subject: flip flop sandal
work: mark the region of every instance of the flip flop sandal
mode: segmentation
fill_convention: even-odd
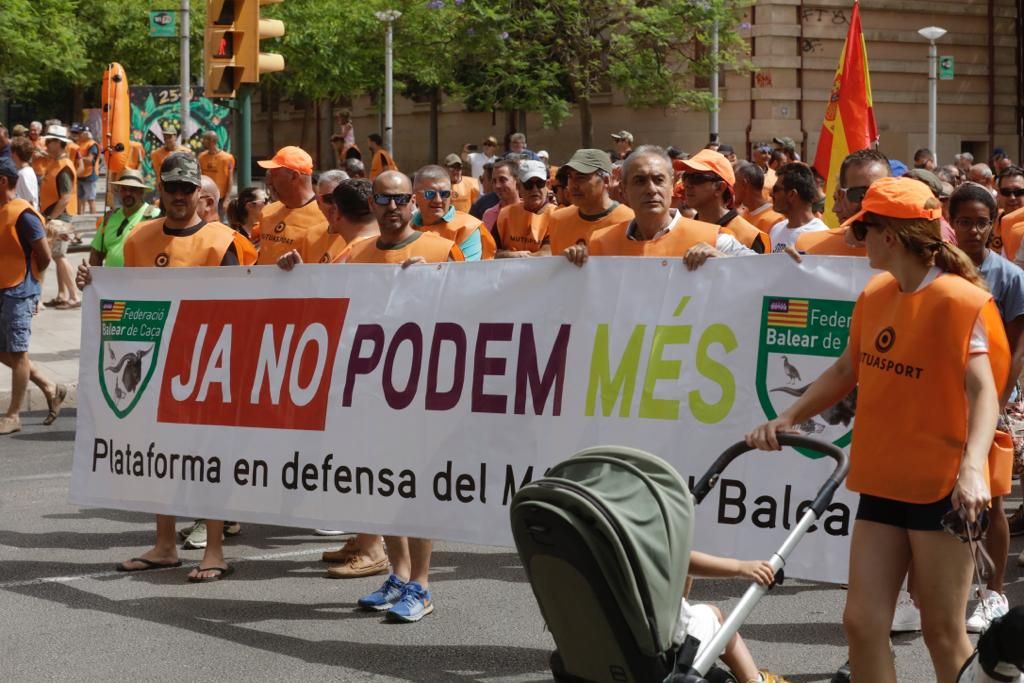
[[[52,400],[48,400],[48,408],[49,412],[43,422],[44,425],[50,425],[56,420],[59,415],[61,405],[66,399],[68,391],[67,385],[59,384],[56,387],[55,393]]]
[[[182,566],[182,561],[179,560],[171,563],[162,563],[153,561],[139,557],[129,559],[128,563],[140,563],[145,566],[134,568],[126,567],[124,562],[116,565],[116,570],[120,572],[130,573],[161,569],[177,568]]]
[[[233,566],[229,566],[223,567],[214,567],[204,568],[197,566],[196,570],[200,572],[217,572],[214,576],[210,577],[189,576],[187,579],[189,583],[195,583],[216,582],[228,577],[234,572]]]
[[[56,307],[63,304],[68,303],[64,300],[56,297],[48,301],[44,302],[44,306],[49,307]]]
[[[81,307],[81,300],[72,303],[66,302],[60,304],[56,306],[57,310],[66,310],[77,309]]]

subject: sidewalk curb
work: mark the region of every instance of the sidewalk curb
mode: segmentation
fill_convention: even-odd
[[[30,384],[22,405],[22,413],[36,411],[48,411],[48,404],[42,391],[33,384]],[[67,397],[61,407],[62,411],[69,408],[77,408],[77,394],[78,382],[67,383],[68,389]],[[5,408],[9,403],[11,396],[11,391],[8,389],[0,390],[0,406]]]

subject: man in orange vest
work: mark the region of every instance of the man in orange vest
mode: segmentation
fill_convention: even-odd
[[[219,148],[217,132],[212,130],[204,133],[201,139],[205,150],[199,154],[198,159],[204,176],[209,177],[216,183],[221,200],[217,208],[219,216],[223,220],[230,196],[232,184],[232,178],[235,168],[235,159],[233,155]]]
[[[440,166],[429,165],[422,168],[415,174],[413,185],[417,210],[412,215],[412,224],[417,230],[435,233],[456,243],[462,252],[466,261],[475,261],[494,257],[493,239],[481,222],[467,213],[458,210],[454,204],[454,195],[448,172]]]
[[[32,365],[28,354],[32,320],[40,292],[39,274],[50,264],[50,254],[42,218],[27,201],[14,197],[19,171],[10,158],[1,158],[0,163],[0,362],[12,369],[12,392],[6,413],[0,416],[0,436],[20,431],[20,410],[29,381],[41,389],[49,404],[50,412],[43,424],[51,424],[56,418],[61,404],[66,396],[67,387],[55,384]]]
[[[542,161],[523,160],[519,164],[517,191],[521,201],[507,206],[500,210],[495,226],[492,231],[497,247],[496,258],[517,258],[535,256],[551,256],[548,232],[548,219],[555,206],[548,202],[548,171]]]
[[[75,236],[70,217],[78,214],[77,177],[75,166],[68,153],[68,148],[72,143],[67,128],[59,125],[51,125],[44,137],[48,157],[42,167],[40,185],[39,206],[45,221],[58,281],[58,293],[56,298],[46,302],[47,306],[63,309],[80,307],[80,300],[74,285],[73,271],[66,257],[68,244]]]
[[[79,144],[78,157],[76,163],[76,170],[78,178],[78,197],[83,213],[96,213],[96,188],[98,177],[99,146],[93,139],[90,130],[82,126],[79,136]]]
[[[735,183],[734,190],[736,201],[742,208],[741,216],[759,230],[767,234],[773,226],[785,218],[782,214],[775,212],[772,207],[772,203],[765,198],[765,175],[761,167],[754,163],[742,161],[735,167]]]
[[[177,152],[187,152],[191,153],[191,150],[178,144],[178,135],[177,131],[169,127],[165,127],[162,131],[164,145],[155,149],[149,155],[154,176],[157,176],[164,160],[172,153]]]
[[[682,168],[687,205],[696,211],[698,220],[719,225],[735,236],[745,246],[760,254],[771,253],[771,243],[767,234],[740,216],[737,210],[733,208],[735,179],[733,167],[725,156],[719,152],[704,148],[688,160],[682,160],[678,163]]]
[[[268,186],[274,190],[278,201],[266,207],[262,213],[259,227],[260,245],[257,265],[275,265],[281,256],[293,250],[298,251],[304,263],[330,262],[345,245],[339,237],[328,232],[328,220],[317,204],[312,182],[313,163],[310,155],[299,147],[287,146],[279,150],[272,159],[258,162],[261,167],[268,170],[267,176]]]
[[[375,133],[368,135],[368,147],[370,151],[371,161],[370,171],[368,177],[372,181],[383,172],[389,170],[393,170],[397,171],[398,167],[388,150],[384,148],[383,138],[380,134]]]
[[[451,192],[451,203],[456,210],[464,214],[468,214],[472,206],[481,195],[480,185],[477,179],[468,177],[463,174],[463,168],[462,159],[456,154],[449,154],[445,159],[445,167],[450,178]]]
[[[387,171],[377,177],[372,186],[373,193],[370,205],[380,228],[379,238],[363,240],[354,246],[349,263],[394,263],[405,267],[415,263],[432,263],[463,260],[461,252],[455,243],[431,232],[418,232],[412,224],[412,183],[408,177],[396,171]],[[386,611],[388,620],[407,623],[419,621],[434,610],[428,578],[432,548],[432,540],[386,535],[385,540],[393,571],[379,589],[359,599],[359,608],[375,611]]]
[[[124,266],[129,267],[178,267],[250,265],[256,256],[245,236],[220,223],[204,221],[198,214],[202,181],[198,161],[189,153],[174,153],[167,157],[159,169],[159,186],[161,206],[166,210],[166,216],[140,225],[128,236],[124,246]],[[118,572],[136,572],[181,566],[182,562],[178,559],[174,516],[157,515],[156,544],[151,550],[115,566]],[[195,583],[217,581],[229,575],[234,570],[225,561],[223,553],[224,521],[206,520],[207,542],[202,560],[190,573],[188,580]],[[84,289],[91,281],[90,265],[83,263],[78,268],[77,285]]]

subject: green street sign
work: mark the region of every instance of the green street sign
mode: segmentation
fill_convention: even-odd
[[[170,11],[158,10],[149,12],[149,36],[160,38],[177,38],[177,15],[175,11]]]
[[[950,55],[940,56],[938,62],[938,76],[939,80],[953,80],[954,76],[954,57]]]

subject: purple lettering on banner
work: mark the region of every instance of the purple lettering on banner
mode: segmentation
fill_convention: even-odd
[[[553,345],[542,378],[538,370],[538,360],[532,324],[523,324],[521,330],[516,375],[515,414],[521,415],[525,413],[528,389],[532,401],[534,414],[542,415],[553,385],[554,391],[552,415],[559,416],[561,405],[567,356],[567,349],[572,325],[566,324],[561,325]]]
[[[514,323],[480,323],[475,346],[471,410],[477,413],[506,413],[507,396],[495,394],[484,394],[483,389],[485,378],[490,375],[503,375],[506,370],[507,359],[499,357],[487,357],[487,344],[492,341],[512,341]]]
[[[392,409],[400,410],[409,406],[413,400],[417,390],[421,367],[423,347],[423,341],[422,332],[417,323],[407,322],[400,326],[391,340],[385,360],[382,381],[382,386],[387,403]],[[407,383],[404,389],[399,390],[394,386],[393,379],[394,361],[400,347],[406,341],[410,342],[412,349],[412,355]]]
[[[351,402],[355,377],[360,374],[367,374],[373,371],[380,361],[383,351],[383,346],[385,338],[383,328],[376,324],[360,324],[356,330],[352,344],[352,348],[347,369],[342,405],[346,407],[351,406]],[[361,356],[360,354],[364,341],[371,341],[373,345],[369,356]]]
[[[465,366],[467,350],[467,337],[462,327],[456,323],[442,322],[435,325],[428,364],[428,372],[425,399],[425,410],[447,411],[455,407],[460,399],[465,377]],[[438,377],[441,346],[443,342],[451,342],[455,348],[455,355],[451,388],[446,391],[438,391]]]

